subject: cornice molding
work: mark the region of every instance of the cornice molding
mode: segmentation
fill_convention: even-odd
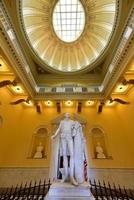
[[[1,37],[1,47],[3,50],[4,52],[6,48],[6,50],[5,54],[7,54],[10,59],[11,62],[14,69],[19,77],[26,87],[31,96],[34,96],[36,84],[32,74],[31,75],[30,68],[21,48],[21,47],[17,38],[17,36],[13,27],[11,23],[11,21],[3,1],[1,1],[0,4],[0,19],[1,29],[0,31],[3,37]],[[34,84],[35,87],[33,87]]]
[[[125,69],[126,65],[132,56],[134,47],[132,42],[134,38],[134,5],[129,14],[123,31],[121,35],[120,41],[117,48],[114,56],[112,60],[107,73],[104,80],[103,81],[102,85],[98,86],[91,86],[92,91],[94,92],[85,92],[77,93],[79,92],[71,93],[67,92],[63,93],[59,92],[42,92],[40,91],[46,91],[41,88],[45,88],[45,86],[39,87],[41,86],[38,86],[30,70],[30,67],[26,59],[22,48],[21,47],[17,38],[17,36],[13,27],[9,16],[3,1],[1,2],[0,3],[0,16],[1,30],[2,38],[0,38],[2,46],[3,52],[6,48],[7,49],[6,53],[9,57],[11,61],[13,67],[16,72],[27,89],[29,94],[35,99],[46,99],[50,98],[57,99],[69,99],[67,98],[76,99],[105,99],[109,95],[118,79]],[[128,26],[132,28],[132,32],[127,41],[124,36],[124,35]]]
[[[134,47],[133,43],[134,39],[134,5],[133,3],[133,7],[130,12],[122,33],[120,37],[120,39],[118,45],[116,49],[116,52],[113,58],[112,59],[107,72],[104,79],[102,84],[103,86],[104,91],[106,95],[106,96],[110,94],[115,84],[125,70],[126,67],[128,63],[134,54]],[[131,28],[132,31],[128,39],[125,36],[126,33],[128,29],[128,27]]]

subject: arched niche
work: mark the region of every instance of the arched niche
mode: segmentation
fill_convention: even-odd
[[[29,153],[28,158],[37,159],[45,159],[47,158],[48,140],[48,129],[43,125],[38,127],[37,127],[34,132],[33,134],[31,143]]]
[[[108,148],[107,140],[107,136],[105,132],[102,127],[98,126],[95,126],[90,129],[90,130],[92,142],[93,152],[93,158],[98,159],[108,159],[110,158],[108,150],[107,146]]]

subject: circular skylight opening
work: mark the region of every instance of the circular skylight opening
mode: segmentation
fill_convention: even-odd
[[[53,26],[56,34],[62,41],[67,42],[72,42],[78,39],[82,33],[84,29],[85,23],[85,12],[83,6],[79,0],[59,0],[54,9],[53,16]]]

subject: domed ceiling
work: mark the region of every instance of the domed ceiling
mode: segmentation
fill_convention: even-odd
[[[48,69],[52,69],[57,71],[68,72],[75,72],[87,68],[89,69],[92,68],[92,64],[97,62],[98,60],[105,51],[108,45],[113,34],[115,25],[116,17],[116,0],[80,0],[52,0],[54,1],[46,0],[22,0],[22,16],[24,24],[24,31],[26,35],[27,40],[34,52],[40,60]]]

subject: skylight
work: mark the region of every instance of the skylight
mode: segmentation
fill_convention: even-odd
[[[83,31],[84,30],[85,22],[85,12],[83,6],[79,0],[59,0],[54,9],[53,16],[53,26],[56,34],[62,41],[67,42],[72,42],[78,39]]]

